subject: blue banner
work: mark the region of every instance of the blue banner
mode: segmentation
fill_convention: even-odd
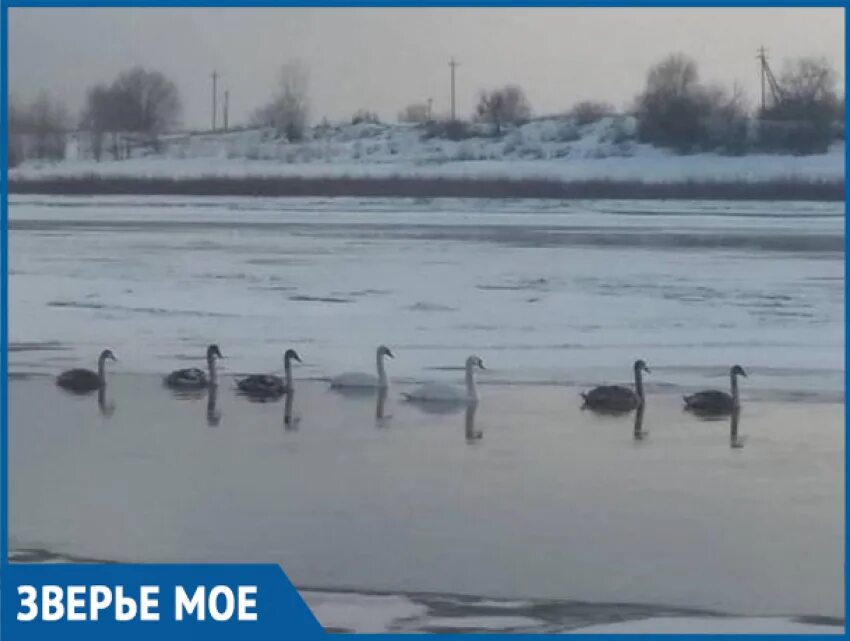
[[[183,565],[146,564],[6,564],[2,589],[3,638],[13,640],[84,638],[88,641],[120,641],[162,639],[246,639],[257,640],[291,638],[305,639],[324,634],[322,628],[280,568],[274,565],[187,564]]]

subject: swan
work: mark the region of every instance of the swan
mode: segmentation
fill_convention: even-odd
[[[644,397],[642,379],[642,372],[651,373],[644,360],[637,360],[634,364],[635,389],[617,385],[597,387],[582,395],[584,402],[583,407],[596,410],[615,412],[627,412],[642,406],[644,402]]]
[[[363,372],[349,372],[338,375],[331,380],[330,385],[332,389],[358,388],[363,389],[385,389],[389,386],[384,365],[384,357],[394,358],[390,349],[384,345],[380,345],[377,349],[376,354],[377,376]]]
[[[740,406],[737,376],[748,377],[741,365],[734,365],[730,370],[731,394],[717,390],[706,390],[684,397],[685,409],[698,414],[711,415],[723,415],[731,413]]]
[[[474,368],[485,369],[482,359],[474,355],[467,357],[465,365],[465,388],[443,383],[427,383],[408,393],[402,394],[407,401],[418,402],[429,402],[459,404],[464,403],[474,403],[478,401],[478,396],[474,376]]]
[[[82,368],[77,368],[65,371],[56,377],[56,384],[66,390],[74,392],[91,392],[102,388],[106,385],[105,376],[105,363],[107,360],[116,361],[118,360],[114,354],[110,349],[105,349],[101,353],[97,361],[97,372]]]
[[[285,378],[270,374],[252,374],[237,382],[237,389],[245,395],[260,399],[275,398],[279,397],[293,389],[292,360],[302,362],[295,349],[288,349],[284,355],[284,362]]]
[[[223,357],[217,345],[212,344],[207,347],[206,356],[208,371],[208,375],[202,370],[198,368],[189,368],[174,370],[164,378],[165,385],[171,388],[184,390],[201,389],[208,387],[217,385],[216,359]]]

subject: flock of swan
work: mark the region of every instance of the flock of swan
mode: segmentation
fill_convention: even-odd
[[[634,388],[615,384],[599,386],[581,394],[585,408],[603,412],[627,412],[644,407],[643,372],[650,373],[650,369],[642,359],[634,362]],[[474,373],[476,369],[485,369],[482,359],[474,354],[465,360],[465,387],[438,382],[426,383],[402,395],[407,401],[425,403],[473,404],[479,402]],[[292,361],[302,362],[296,350],[288,349],[284,354],[284,378],[273,374],[251,374],[236,381],[239,393],[259,399],[276,399],[294,390]],[[730,369],[730,392],[715,390],[705,390],[684,397],[685,409],[704,415],[726,415],[737,411],[740,406],[738,376],[748,376],[738,364]],[[218,387],[217,360],[224,358],[218,346],[212,343],[206,350],[207,371],[194,367],[174,370],[164,378],[164,385],[175,390],[197,390]],[[376,375],[365,372],[346,372],[332,378],[329,385],[333,389],[387,390],[389,386],[385,365],[385,358],[394,358],[392,351],[382,344],[376,351]],[[97,371],[77,368],[63,372],[56,379],[57,384],[68,391],[83,393],[104,389],[106,384],[105,371],[107,361],[118,361],[111,349],[102,350],[97,362]]]

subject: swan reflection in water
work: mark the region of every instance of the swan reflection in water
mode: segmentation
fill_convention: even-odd
[[[284,404],[284,429],[287,431],[295,431],[298,429],[301,418],[300,416],[293,416],[294,397],[295,393],[294,389],[290,389],[285,397]]]
[[[387,388],[381,388],[378,392],[376,399],[375,421],[377,427],[387,427],[389,420],[392,416],[386,414],[385,409],[388,393]]]
[[[634,421],[633,437],[635,441],[642,441],[648,436],[649,432],[644,430],[643,431],[644,405],[642,404],[636,410]]]
[[[467,404],[465,415],[465,437],[467,443],[473,443],[483,438],[483,432],[479,430],[475,430],[475,417],[478,406],[478,401]]]
[[[214,427],[220,425],[221,416],[221,412],[217,410],[217,397],[218,385],[213,385],[209,387],[207,398],[206,413],[207,426]]]
[[[733,449],[743,449],[746,438],[745,436],[739,436],[739,428],[740,408],[735,408],[732,413],[730,419],[730,447]]]
[[[102,416],[109,418],[114,414],[116,405],[113,400],[106,397],[106,385],[99,387],[97,397],[99,410]]]

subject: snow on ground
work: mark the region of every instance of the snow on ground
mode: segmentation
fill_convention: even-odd
[[[254,129],[218,134],[183,134],[166,137],[158,154],[136,150],[128,160],[95,162],[78,151],[82,144],[69,144],[69,159],[59,163],[29,162],[10,171],[11,179],[86,175],[183,178],[205,176],[369,177],[398,177],[507,178],[516,179],[543,178],[567,181],[590,179],[635,180],[654,182],[672,182],[692,180],[844,179],[844,144],[835,144],[827,154],[808,156],[753,154],[737,157],[706,153],[682,156],[635,141],[635,123],[632,117],[609,117],[580,128],[565,117],[535,120],[495,138],[478,129],[475,137],[457,141],[428,136],[424,126],[365,124],[313,128],[305,141],[291,144],[276,137],[271,129]]]

